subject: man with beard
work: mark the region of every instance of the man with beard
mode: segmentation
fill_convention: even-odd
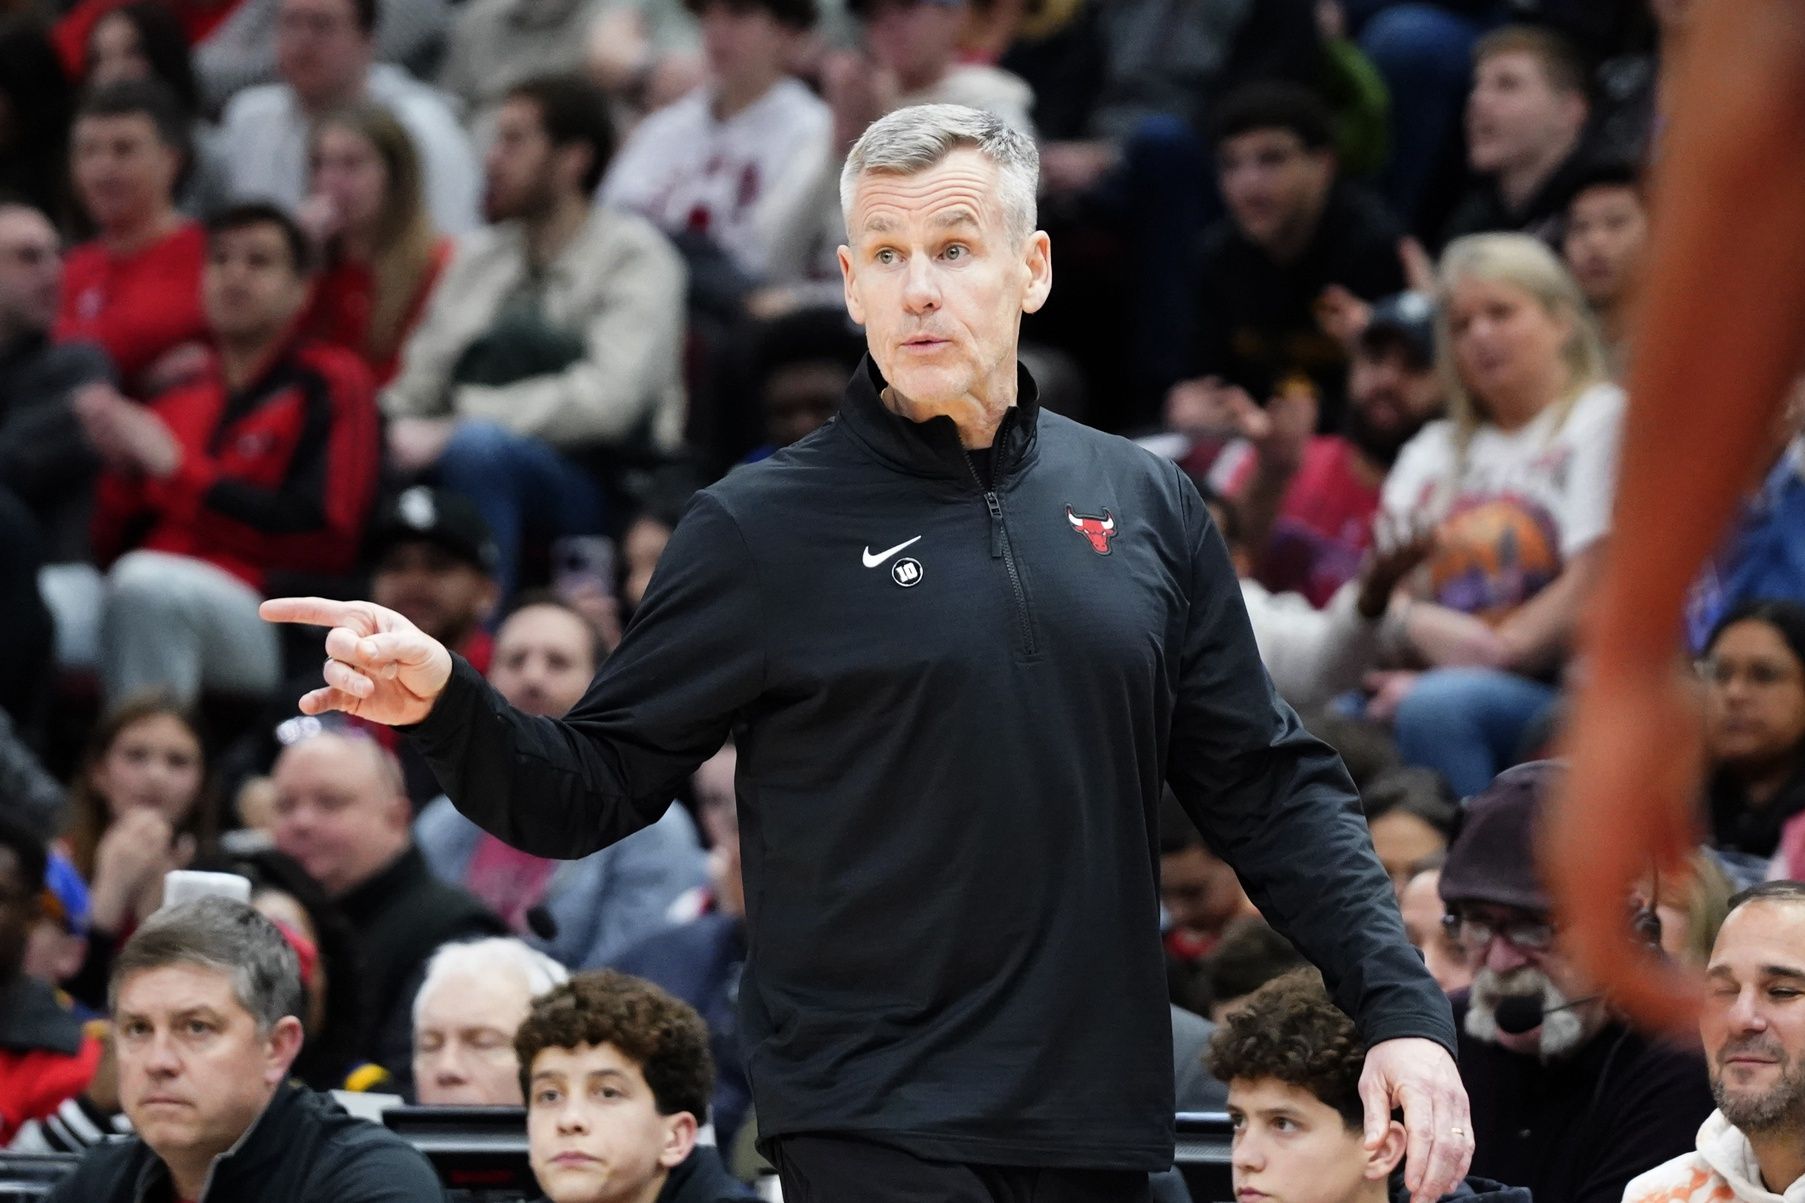
[[[685,283],[683,263],[665,238],[643,217],[596,208],[590,200],[614,150],[614,135],[606,98],[576,77],[541,77],[512,87],[498,110],[485,162],[487,227],[464,240],[403,352],[401,371],[382,395],[391,461],[404,475],[436,474],[438,483],[474,502],[497,543],[496,575],[504,602],[514,591],[524,538],[599,534],[604,526],[602,479],[618,458],[674,449],[681,439],[685,405],[681,368]]]
[[[1805,1178],[1805,904],[1805,885],[1792,880],[1760,884],[1737,895],[1718,935],[1708,967],[1709,986],[1700,1020],[1711,1088],[1719,1108],[1697,1132],[1696,1147],[1630,1182],[1624,1203],[1763,1203],[1796,1196]]]
[[[1693,1146],[1695,1132],[1712,1108],[1699,1053],[1641,1035],[1619,1020],[1598,988],[1570,957],[1536,866],[1535,838],[1545,802],[1565,773],[1560,762],[1540,761],[1508,769],[1468,803],[1465,821],[1450,848],[1439,884],[1454,934],[1475,959],[1476,973],[1470,992],[1454,998],[1461,1075],[1473,1103],[1474,1173],[1530,1189],[1534,1197],[1568,1203],[1618,1203],[1629,1180]],[[1647,911],[1635,916],[1637,931],[1658,941],[1658,927]]]
[[[1435,366],[1434,308],[1425,294],[1404,291],[1375,303],[1351,348],[1347,412],[1341,435],[1314,435],[1314,408],[1304,399],[1294,421],[1286,411],[1301,404],[1296,396],[1280,396],[1261,412],[1248,404],[1233,415],[1246,437],[1226,449],[1210,479],[1234,503],[1253,578],[1274,594],[1299,593],[1320,608],[1355,577],[1370,546],[1383,483],[1401,448],[1430,420],[1440,415],[1444,402],[1443,382]]]

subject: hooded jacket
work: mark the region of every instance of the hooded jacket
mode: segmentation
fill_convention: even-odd
[[[1261,912],[1319,966],[1368,1042],[1412,1035],[1454,1044],[1449,1005],[1409,945],[1344,768],[1276,696],[1262,668],[1227,553],[1195,489],[1170,461],[1041,409],[1027,373],[992,446],[987,480],[948,417],[914,423],[888,411],[870,361],[855,374],[840,414],[820,431],[700,493],[674,532],[640,611],[581,702],[561,721],[520,714],[461,661],[415,738],[461,812],[503,839],[536,855],[580,857],[657,820],[679,782],[734,732],[749,954],[740,989],[741,1030],[762,1139],[805,1133],[865,1134],[929,1160],[1151,1172],[1173,1164],[1174,1120],[1171,1032],[1158,925],[1158,809],[1167,780],[1209,842],[1235,867]]]
[[[1719,1111],[1714,1111],[1699,1128],[1696,1150],[1677,1157],[1633,1179],[1624,1190],[1623,1203],[1805,1203],[1805,1179],[1797,1180],[1780,1193],[1769,1190],[1763,1183],[1760,1170],[1748,1138]]]

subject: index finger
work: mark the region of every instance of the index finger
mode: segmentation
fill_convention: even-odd
[[[348,627],[364,637],[375,633],[375,626],[367,611],[353,603],[317,597],[290,597],[265,600],[259,607],[259,616],[266,621],[328,627]]]

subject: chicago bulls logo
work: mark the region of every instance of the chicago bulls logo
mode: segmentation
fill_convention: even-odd
[[[1087,540],[1093,551],[1100,555],[1110,555],[1110,542],[1117,533],[1115,521],[1110,511],[1106,507],[1101,518],[1077,515],[1069,504],[1066,508],[1066,515],[1074,531]]]

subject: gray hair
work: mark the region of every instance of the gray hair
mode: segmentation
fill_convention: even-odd
[[[119,985],[131,974],[174,965],[192,965],[220,971],[231,979],[235,999],[252,1015],[260,1031],[267,1034],[281,1018],[306,1014],[299,957],[278,926],[246,903],[221,896],[208,896],[158,911],[136,930],[115,959],[108,989],[109,1012],[116,1007]]]
[[[870,125],[849,152],[840,176],[840,195],[843,217],[850,231],[853,195],[860,176],[871,172],[906,175],[929,169],[954,150],[973,147],[996,166],[999,177],[997,193],[1012,238],[1024,238],[1035,229],[1040,160],[1034,141],[991,112],[953,104],[924,104],[897,109]]]
[[[431,956],[413,1003],[413,1025],[418,1028],[423,1004],[429,993],[447,979],[461,972],[489,975],[499,973],[512,974],[524,980],[530,998],[535,999],[567,981],[570,975],[565,966],[519,939],[510,937],[491,937],[482,939],[443,945]]]

